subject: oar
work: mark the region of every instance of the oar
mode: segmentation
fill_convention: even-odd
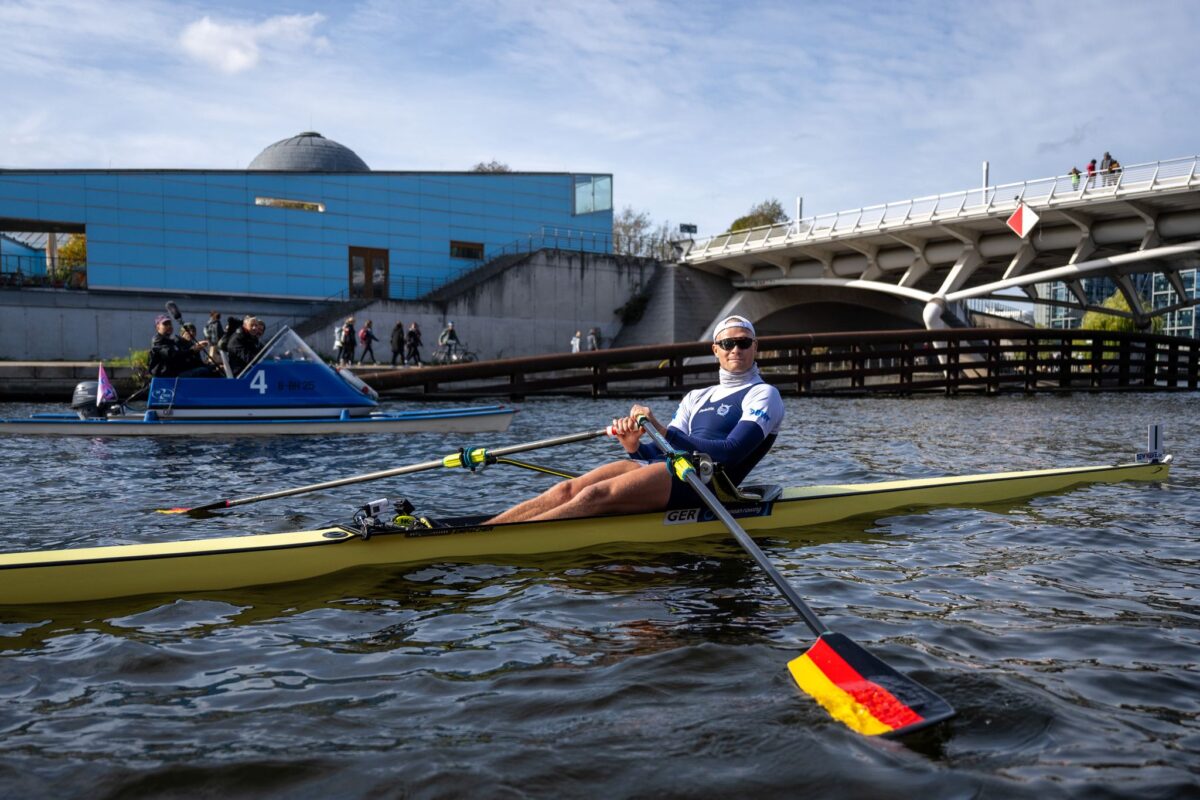
[[[584,432],[489,450],[484,448],[465,449],[439,459],[397,468],[355,476],[238,499],[225,499],[190,508],[156,509],[157,513],[195,513],[223,509],[315,491],[441,468],[468,467],[485,463],[491,458],[583,441],[610,434],[609,429]]]
[[[820,703],[835,718],[861,734],[893,737],[910,733],[948,719],[956,713],[949,703],[935,693],[898,672],[843,635],[830,631],[706,486],[686,456],[674,450],[644,416],[638,423],[668,458],[674,475],[687,482],[713,513],[729,530],[742,548],[754,559],[818,638],[807,652],[789,662],[789,670],[800,688]]]

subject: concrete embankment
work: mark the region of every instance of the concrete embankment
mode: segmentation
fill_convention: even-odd
[[[69,403],[75,386],[79,382],[97,379],[99,363],[87,361],[73,362],[49,362],[11,361],[0,363],[0,401],[13,402],[36,401],[53,401]],[[120,395],[124,398],[135,389],[131,368],[106,366],[106,372]]]

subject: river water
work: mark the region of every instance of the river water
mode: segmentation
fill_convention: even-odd
[[[1168,798],[1200,795],[1200,501],[1197,394],[788,400],[785,432],[755,477],[793,485],[1113,462],[1144,447],[1146,422],[1162,422],[1177,461],[1169,483],[1100,485],[997,507],[933,510],[772,533],[759,542],[828,624],[951,701],[958,717],[905,743],[860,737],[834,721],[792,683],[785,663],[812,643],[809,631],[738,548],[722,537],[659,546],[625,545],[547,556],[374,568],[276,587],[43,608],[0,608],[0,796],[579,797],[827,797]],[[626,409],[624,402],[553,399],[525,402],[509,433],[459,439],[440,435],[179,440],[9,438],[0,440],[0,549],[10,551],[299,529],[346,517],[354,505],[381,495],[408,495],[426,513],[490,511],[545,487],[549,478],[497,466],[480,475],[443,471],[247,506],[206,521],[153,514],[151,509],[253,494],[431,459],[465,444],[496,446],[595,428]],[[582,470],[615,454],[613,444],[595,441],[540,453],[538,461]],[[24,416],[35,406],[6,405],[0,415]],[[673,403],[652,403],[665,417]]]

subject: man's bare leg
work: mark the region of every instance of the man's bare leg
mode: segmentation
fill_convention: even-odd
[[[497,524],[523,521],[531,519],[566,503],[587,487],[640,468],[642,464],[629,460],[614,462],[600,466],[579,477],[558,483],[541,494],[522,503],[488,520],[483,524]]]
[[[627,470],[601,481],[585,486],[564,503],[552,507],[532,518],[536,520],[559,519],[621,513],[634,513],[664,509],[669,501],[672,479],[666,463],[660,462]]]

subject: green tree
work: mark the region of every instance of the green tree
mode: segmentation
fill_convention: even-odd
[[[511,173],[513,170],[505,163],[494,159],[488,162],[478,162],[471,168],[470,172],[487,173]]]
[[[1132,316],[1121,316],[1095,311],[1089,311],[1083,316],[1079,328],[1088,330],[1138,332],[1138,329]],[[1131,309],[1123,293],[1118,290],[1102,303],[1102,308],[1129,313]],[[1151,332],[1160,333],[1163,327],[1163,319],[1160,315],[1151,319]]]
[[[731,224],[728,231],[732,232],[762,226],[780,223],[788,220],[787,213],[778,199],[772,198],[752,207],[747,214],[734,220]]]

